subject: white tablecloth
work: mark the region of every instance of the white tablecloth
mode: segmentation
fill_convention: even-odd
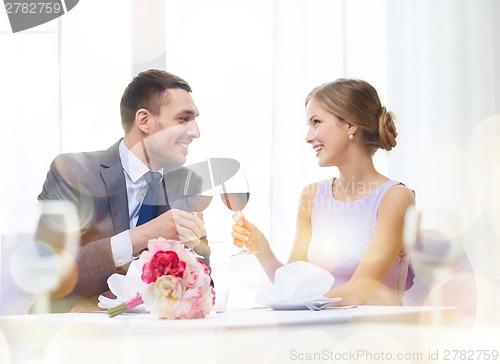
[[[104,312],[8,316],[0,317],[0,363],[18,364],[89,363],[143,363],[151,361],[193,363],[259,363],[316,362],[307,359],[306,355],[345,355],[351,355],[349,361],[360,363],[360,358],[353,359],[353,353],[380,354],[380,350],[390,351],[395,355],[399,353],[428,353],[430,347],[455,333],[470,334],[470,329],[453,324],[456,312],[454,308],[360,306],[346,309],[330,309],[323,311],[274,311],[267,309],[233,309],[220,314],[212,313],[205,319],[178,321],[159,320],[148,314],[126,314],[110,319]],[[486,347],[492,348],[492,344],[485,343]]]

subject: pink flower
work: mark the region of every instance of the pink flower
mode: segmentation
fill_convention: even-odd
[[[149,262],[145,263],[143,267],[142,280],[147,283],[152,283],[156,281],[159,277],[166,275],[171,275],[177,277],[182,277],[185,269],[186,269],[186,264],[184,261],[180,261],[178,255],[173,251],[157,251]]]
[[[175,251],[178,255],[186,252],[185,246],[179,241],[172,240],[168,240],[163,238],[159,238],[157,239],[153,239],[148,242],[148,251],[154,255],[157,251]]]
[[[184,272],[184,276],[183,277],[186,284],[187,288],[190,288],[204,286],[210,284],[210,278],[207,272],[205,264],[199,261],[198,260],[198,264],[189,265]]]
[[[210,311],[212,307],[212,296],[210,291],[206,293],[200,286],[195,288],[187,289],[184,294],[181,302],[176,310],[176,314],[179,318],[183,319],[202,318],[206,316]]]

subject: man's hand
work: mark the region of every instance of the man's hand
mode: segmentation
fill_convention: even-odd
[[[200,242],[200,238],[205,235],[205,230],[203,222],[200,218],[191,213],[182,210],[172,209],[154,219],[144,224],[130,230],[130,234],[133,246],[134,254],[147,247],[147,243],[150,239],[154,239],[160,237],[182,241],[186,246],[191,247],[196,245]]]

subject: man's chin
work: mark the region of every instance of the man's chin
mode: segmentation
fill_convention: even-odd
[[[180,157],[176,158],[171,158],[167,161],[164,161],[164,163],[162,165],[163,168],[167,168],[174,169],[183,166],[186,162],[186,157]]]

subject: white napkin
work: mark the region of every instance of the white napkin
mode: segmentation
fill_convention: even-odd
[[[274,284],[267,289],[257,294],[257,301],[264,304],[275,303],[297,303],[317,301],[329,301],[329,298],[322,296],[330,290],[334,282],[334,277],[326,270],[311,263],[302,261],[298,261],[283,266],[276,270]]]
[[[109,289],[117,298],[115,299],[111,299],[102,295],[98,296],[98,306],[103,309],[108,309],[124,302],[136,296],[137,293],[143,292],[147,285],[141,278],[142,271],[142,267],[138,260],[133,260],[130,265],[126,275],[118,274],[116,273],[110,276],[107,281]],[[142,309],[144,305],[139,305],[137,309]]]

